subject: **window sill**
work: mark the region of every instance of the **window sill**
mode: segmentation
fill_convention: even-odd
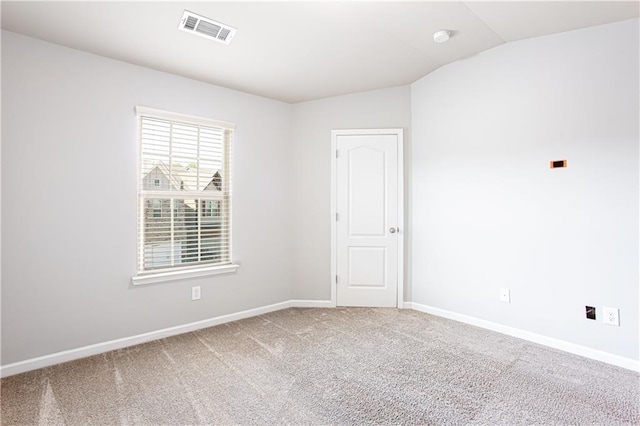
[[[236,272],[239,267],[240,266],[236,264],[227,265],[175,271],[163,272],[144,275],[139,275],[131,278],[131,282],[133,286],[161,283],[202,277],[221,274]]]

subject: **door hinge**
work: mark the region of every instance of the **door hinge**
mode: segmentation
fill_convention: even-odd
[[[335,220],[338,221],[339,221],[339,214],[336,212]]]
[[[338,284],[338,277],[336,274],[335,279],[336,284]]]
[[[340,157],[339,156],[339,150],[336,150],[336,158]]]

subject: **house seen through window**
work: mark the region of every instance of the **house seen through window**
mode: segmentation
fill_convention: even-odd
[[[233,128],[232,124],[138,107],[140,157],[139,161],[138,254],[138,273],[188,268],[200,266],[225,265],[231,263],[230,243],[231,239],[230,217],[231,199],[230,172],[230,152]]]

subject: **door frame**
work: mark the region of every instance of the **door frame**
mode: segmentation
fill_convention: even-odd
[[[405,230],[404,225],[404,173],[403,158],[404,148],[403,128],[391,128],[389,129],[358,129],[332,130],[331,135],[331,201],[330,205],[331,213],[330,217],[331,225],[331,274],[330,278],[331,298],[331,305],[336,308],[337,304],[337,216],[337,140],[338,136],[353,135],[396,135],[398,143],[397,151],[398,213],[397,233],[398,241],[398,251],[397,303],[397,308],[404,309],[404,234]]]

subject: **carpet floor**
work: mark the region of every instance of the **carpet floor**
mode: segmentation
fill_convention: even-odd
[[[542,425],[640,425],[640,377],[637,373],[461,323],[410,310],[359,308],[313,309],[293,308],[189,333],[5,378],[1,382],[1,425],[73,425],[334,424],[501,425],[531,424]]]

